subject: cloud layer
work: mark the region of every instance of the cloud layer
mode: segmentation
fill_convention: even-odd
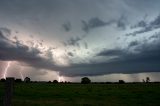
[[[6,30],[10,31],[6,27],[4,31],[4,28],[1,28],[0,33],[0,60],[3,61],[14,61],[23,62],[30,66],[37,68],[48,69],[52,69],[53,71],[53,69],[55,65],[55,64],[54,60],[50,59],[52,58],[46,57],[41,54],[43,54],[42,51],[35,47],[34,49],[34,47],[30,47],[21,43],[19,43],[18,39],[17,41],[13,41],[6,37],[9,36],[5,34]]]
[[[92,76],[103,75],[111,73],[130,73],[153,72],[159,72],[160,70],[159,63],[160,65],[160,42],[160,24],[159,1],[157,0],[153,2],[146,0],[123,0],[119,1],[107,0],[93,0],[91,3],[90,0],[83,0],[79,1],[71,0],[64,1],[54,0],[29,0],[25,1],[15,0],[0,0],[0,24],[0,61],[15,61],[21,63],[25,63],[26,66],[36,68],[34,71],[43,69],[51,72],[55,71],[60,73],[60,75],[69,76]],[[30,75],[32,75],[32,71],[30,69]]]

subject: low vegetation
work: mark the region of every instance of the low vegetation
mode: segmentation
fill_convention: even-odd
[[[140,106],[144,105],[145,106],[160,106],[160,84],[158,83],[146,83],[126,84],[68,84],[48,83],[15,83],[14,89],[13,106]],[[3,87],[4,82],[1,82],[0,85],[0,97],[1,95],[0,102],[2,106],[2,97],[4,93],[3,91],[4,89],[4,85]]]

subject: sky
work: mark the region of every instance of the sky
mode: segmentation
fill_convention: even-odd
[[[53,80],[79,82],[82,77],[88,77],[93,81],[102,82],[124,80],[127,82],[137,81],[141,81],[147,77],[150,77],[151,81],[160,81],[160,26],[160,1],[158,0],[150,1],[152,0],[76,0],[0,0],[0,78],[11,77],[22,78],[29,77],[33,80],[40,80],[44,81]]]

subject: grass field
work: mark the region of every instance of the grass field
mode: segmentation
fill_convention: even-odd
[[[160,106],[160,84],[90,84],[86,85],[80,84],[59,84],[39,83],[16,83],[14,89],[13,106],[143,106]],[[3,85],[3,83],[0,83],[0,93],[1,97],[0,101],[2,106]]]

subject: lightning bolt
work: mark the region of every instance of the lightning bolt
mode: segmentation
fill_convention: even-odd
[[[6,79],[7,72],[10,66],[11,62],[9,61],[7,64],[6,69],[5,67],[3,78]]]
[[[58,82],[64,81],[64,80],[63,76],[58,76]]]
[[[58,82],[62,81],[61,80],[60,76],[58,76]]]
[[[63,76],[60,76],[58,71],[58,82],[64,81],[64,80]]]
[[[20,75],[22,80],[24,80],[24,77],[21,71],[19,71]]]
[[[57,72],[58,80],[59,83],[61,79],[59,73],[59,72]]]

